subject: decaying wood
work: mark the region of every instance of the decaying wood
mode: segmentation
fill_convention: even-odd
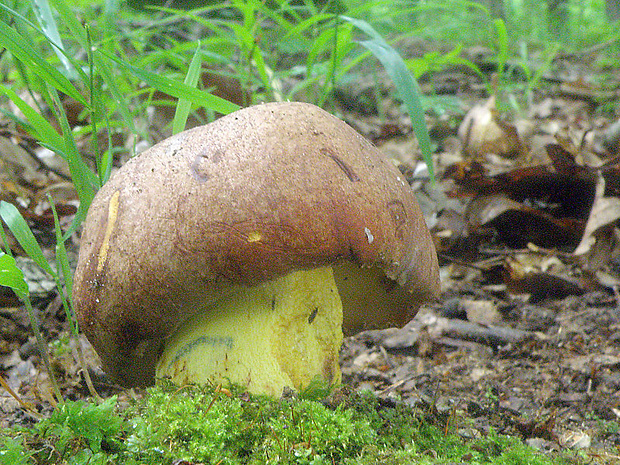
[[[535,333],[528,331],[524,331],[504,326],[488,325],[483,325],[458,319],[439,317],[428,313],[419,315],[414,321],[401,330],[395,331],[381,343],[386,349],[403,349],[414,346],[417,342],[421,331],[427,331],[436,342],[442,343],[442,338],[447,338],[474,342],[495,348],[499,348],[508,344],[515,344],[535,337]]]

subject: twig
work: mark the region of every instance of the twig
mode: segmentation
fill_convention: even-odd
[[[19,145],[32,159],[38,163],[40,168],[46,171],[52,172],[60,178],[67,181],[71,181],[71,177],[63,173],[57,169],[49,166],[38,157],[27,145],[20,142]]]
[[[43,418],[39,413],[34,410],[34,405],[30,403],[23,401],[11,388],[0,374],[0,384],[19,404],[31,414],[40,420]]]
[[[502,346],[511,343],[517,343],[534,337],[534,333],[513,329],[508,327],[492,326],[486,326],[461,320],[444,318],[437,318],[436,324],[442,335],[459,339],[471,341],[494,347]]]
[[[44,364],[52,385],[53,392],[58,403],[63,403],[64,399],[60,391],[59,386],[51,366],[48,349],[40,331],[40,327],[29,297],[27,294],[22,300],[26,307],[32,329],[36,339],[40,354],[43,360]]]
[[[620,39],[617,36],[600,43],[573,53],[573,55],[578,56],[582,56],[597,52],[612,45]]]

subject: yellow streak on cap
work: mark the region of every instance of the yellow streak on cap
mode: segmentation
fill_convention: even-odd
[[[247,235],[247,242],[249,242],[249,243],[261,241],[263,238],[262,234],[259,232],[254,231],[256,232],[252,232]]]
[[[117,218],[119,201],[120,191],[116,190],[111,196],[108,207],[108,220],[104,236],[100,250],[99,250],[97,266],[97,272],[101,272],[105,264],[109,247],[109,241],[113,231]]]

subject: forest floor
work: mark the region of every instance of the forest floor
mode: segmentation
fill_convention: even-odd
[[[620,318],[617,190],[620,183],[618,110],[620,75],[597,63],[597,53],[581,55],[560,54],[553,60],[553,71],[544,74],[540,89],[529,89],[527,80],[497,83],[494,98],[488,98],[490,87],[467,69],[455,67],[421,80],[422,89],[438,96],[427,113],[431,137],[437,148],[435,158],[436,184],[428,182],[410,127],[386,80],[381,101],[368,104],[378,93],[363,85],[343,87],[336,96],[336,107],[343,118],[392,157],[415,188],[437,245],[442,271],[442,298],[425,306],[405,328],[365,332],[345,340],[341,358],[344,385],[373,389],[380,398],[397,399],[444,417],[464,437],[475,437],[491,430],[513,435],[542,450],[583,449],[597,464],[620,459]],[[23,401],[38,405],[37,412],[49,411],[50,388],[38,357],[26,311],[5,287],[0,295],[0,373]],[[53,342],[53,361],[66,399],[88,397],[72,353],[64,311],[48,279],[24,258],[19,258],[32,289],[46,339]],[[2,427],[34,421],[14,398],[0,388],[0,423]],[[100,370],[92,352],[89,358],[97,387],[103,395],[119,392]],[[483,66],[486,50],[465,50],[469,60]],[[39,238],[53,250],[53,230],[39,231]],[[425,44],[410,44],[409,56],[423,55]],[[351,103],[365,101],[364,109]]]

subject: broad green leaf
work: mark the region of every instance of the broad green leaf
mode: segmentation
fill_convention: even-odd
[[[0,252],[0,286],[4,286],[13,289],[16,295],[21,299],[27,297],[29,293],[28,287],[21,270],[17,266],[14,258],[4,252]]]
[[[381,63],[390,76],[407,108],[414,132],[416,136],[426,164],[428,168],[431,181],[434,182],[434,170],[431,152],[431,144],[424,116],[424,110],[421,100],[421,92],[416,80],[412,76],[403,60],[395,49],[385,42],[383,38],[365,21],[341,15],[342,19],[350,23],[370,36],[371,40],[363,40],[358,43],[372,52]]]
[[[177,105],[173,122],[173,135],[184,130],[191,107],[191,101],[185,98],[181,98],[177,100]],[[196,88],[198,80],[200,76],[201,66],[201,60],[202,56],[201,52],[200,43],[198,42],[197,47],[189,67],[184,83],[192,88]]]
[[[38,265],[52,276],[56,276],[56,274],[50,266],[32,232],[25,220],[14,205],[4,201],[0,201],[0,217],[8,227],[17,241],[31,259],[35,261]]]

